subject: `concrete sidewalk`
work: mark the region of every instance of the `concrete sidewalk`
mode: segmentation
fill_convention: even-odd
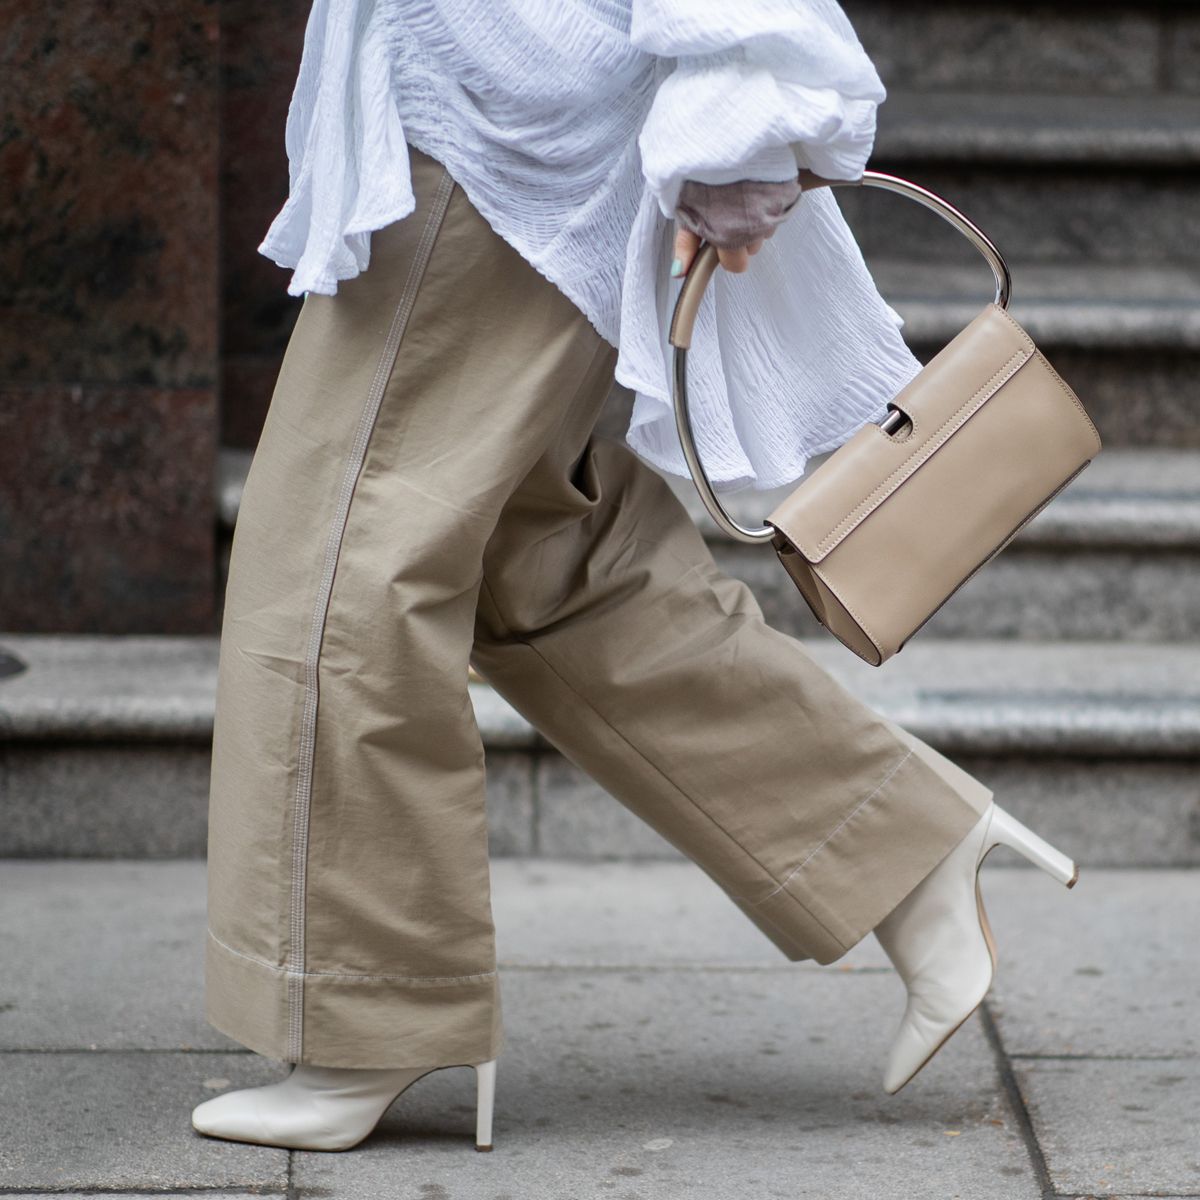
[[[1002,960],[990,1002],[903,1093],[888,1098],[879,1086],[883,1056],[902,1005],[903,989],[870,939],[833,967],[787,963],[696,867],[687,862],[587,863],[508,859],[493,865],[508,1045],[500,1058],[494,1154],[472,1152],[473,1074],[464,1067],[439,1072],[413,1085],[362,1147],[344,1154],[299,1153],[206,1140],[189,1129],[190,1107],[218,1091],[281,1077],[286,1068],[251,1055],[206,1026],[201,1015],[204,872],[202,862],[7,861],[0,867],[0,1191],[64,1195],[100,1190],[139,1195],[166,1191],[417,1200],[658,1200],[662,1198],[987,1198],[1200,1196],[1200,965],[1194,941],[1200,917],[1200,872],[1088,870],[1071,894],[1026,869],[987,865],[983,883]]]

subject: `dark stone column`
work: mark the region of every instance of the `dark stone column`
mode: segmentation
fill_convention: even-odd
[[[68,5],[17,0],[8,6],[0,43],[0,425],[0,629],[48,632],[211,632],[215,591],[214,473],[218,411],[218,202],[220,9],[215,0],[74,0]]]
[[[222,245],[222,443],[248,449],[256,445],[287,342],[302,301],[285,292],[290,273],[256,251],[289,191],[285,135],[287,112],[300,62],[309,5],[288,0],[226,0],[222,7],[223,54]]]

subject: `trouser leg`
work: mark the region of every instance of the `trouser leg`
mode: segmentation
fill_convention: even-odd
[[[489,1060],[503,1043],[489,885],[482,749],[466,686],[483,551],[503,504],[556,437],[565,412],[580,401],[598,408],[606,387],[607,347],[569,301],[491,231],[437,162],[414,153],[415,214],[373,234],[370,268],[330,296],[306,295],[248,478],[233,542],[219,663],[210,806],[207,1014],[214,1025],[260,1053],[291,1061],[343,1067],[428,1067]]]
[[[719,571],[698,531],[664,481],[620,444],[589,437],[580,419],[512,498],[486,550],[474,660],[481,673],[561,751],[705,870],[788,958],[832,962],[869,931],[963,838],[992,798],[987,788],[918,739],[864,705],[819,667],[798,641],[767,626],[749,588]]]

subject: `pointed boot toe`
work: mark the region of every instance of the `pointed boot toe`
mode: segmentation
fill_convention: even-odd
[[[995,948],[979,888],[979,870],[986,855],[997,845],[1008,845],[1069,888],[1079,875],[1075,864],[992,802],[971,831],[875,929],[876,936],[907,988],[907,1005],[891,1045],[884,1073],[884,1091],[893,1095],[913,1078],[981,1004],[991,985],[996,965]]]
[[[253,1093],[259,1089],[240,1089],[207,1100],[196,1106],[192,1113],[192,1126],[198,1132],[210,1137],[261,1144],[270,1144],[269,1133],[261,1118],[256,1098]]]
[[[904,1087],[977,1009],[989,989],[994,972],[994,964],[985,946],[976,946],[974,978],[965,970],[958,972],[949,987],[941,988],[936,996],[926,993],[910,997],[890,1048],[884,1074],[884,1090],[892,1095]]]

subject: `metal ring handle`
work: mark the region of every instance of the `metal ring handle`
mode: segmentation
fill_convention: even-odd
[[[726,510],[715,492],[699,458],[688,408],[686,357],[703,293],[718,265],[717,248],[705,242],[699,249],[678,296],[670,327],[669,341],[674,349],[673,372],[673,398],[676,426],[685,460],[702,502],[714,522],[731,538],[746,543],[769,542],[774,536],[774,529],[768,525],[758,529],[741,526]],[[991,268],[995,282],[994,302],[1003,309],[1008,308],[1011,292],[1011,276],[1006,262],[993,242],[968,218],[942,197],[908,180],[880,172],[867,171],[857,180],[830,180],[802,170],[799,175],[803,190],[824,186],[867,186],[895,192],[911,198],[939,215],[963,234],[977,249]]]

